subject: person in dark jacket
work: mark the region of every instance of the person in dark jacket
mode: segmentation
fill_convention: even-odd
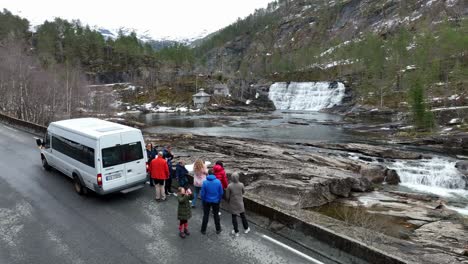
[[[149,166],[154,158],[156,158],[157,154],[156,150],[151,143],[147,143],[146,145],[146,149],[148,161],[147,160],[148,168],[148,173],[150,186],[154,186],[154,184],[153,180],[149,174]]]
[[[171,191],[172,185],[172,178],[176,177],[174,171],[172,167],[172,162],[174,158],[174,157],[172,153],[172,147],[169,145],[167,145],[163,150],[163,157],[166,159],[169,170],[169,176],[165,183],[165,194],[168,195],[175,194]]]
[[[177,197],[178,201],[178,207],[177,212],[179,223],[179,234],[181,238],[184,238],[190,234],[188,230],[188,221],[191,217],[191,207],[190,200],[194,199],[193,198],[193,195],[190,189],[186,189],[182,187],[178,187],[178,193]]]
[[[182,160],[178,162],[176,166],[176,177],[179,184],[179,187],[183,187],[187,189],[188,187],[188,171],[185,167],[185,162]]]
[[[212,171],[209,170],[207,178],[203,182],[201,190],[201,197],[203,205],[203,217],[201,231],[202,234],[206,234],[206,230],[209,218],[210,210],[213,209],[213,215],[217,234],[221,233],[221,228],[219,214],[219,207],[221,200],[223,196],[223,190],[221,182],[214,176]]]
[[[232,234],[239,237],[239,232],[237,220],[237,216],[239,215],[242,221],[244,229],[244,233],[246,234],[250,232],[250,229],[245,215],[245,211],[243,199],[243,195],[245,191],[244,186],[239,180],[239,175],[236,171],[235,173],[233,173],[231,178],[231,182],[226,190],[225,198],[229,205],[229,209],[232,215],[232,221],[233,227]]]

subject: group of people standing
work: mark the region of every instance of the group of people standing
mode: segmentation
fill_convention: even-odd
[[[232,216],[233,229],[231,233],[235,236],[239,236],[239,231],[237,217],[241,218],[244,229],[244,233],[249,233],[250,229],[245,214],[245,210],[243,201],[244,185],[240,182],[238,173],[232,173],[231,180],[229,184],[222,160],[217,162],[209,171],[203,160],[197,159],[193,166],[193,193],[190,187],[188,178],[189,173],[185,166],[185,162],[182,160],[177,163],[175,173],[172,169],[172,162],[174,158],[171,147],[168,146],[158,153],[151,144],[146,144],[149,163],[148,170],[156,190],[156,201],[165,201],[167,195],[171,194],[172,178],[175,178],[179,184],[178,191],[176,195],[178,200],[178,207],[177,214],[179,222],[179,236],[183,238],[191,234],[188,230],[188,220],[192,217],[191,210],[197,206],[198,195],[202,201],[203,211],[203,218],[201,228],[201,233],[206,234],[210,211],[213,215],[217,235],[222,231],[220,220],[220,204],[223,200],[227,203]]]
[[[151,176],[149,180],[151,186],[155,186],[156,192],[156,201],[165,201],[168,195],[175,194],[171,191],[172,183],[172,178],[174,178],[174,173],[172,169],[172,160],[174,159],[174,155],[172,153],[172,147],[169,145],[165,147],[160,151],[158,152],[156,148],[150,143],[146,144],[146,149],[148,160],[148,171]]]

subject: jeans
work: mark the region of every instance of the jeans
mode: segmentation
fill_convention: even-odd
[[[172,178],[169,178],[165,180],[165,191],[166,195],[170,193],[171,192]]]
[[[235,233],[237,233],[239,232],[238,227],[237,216],[236,214],[232,214],[232,222]],[[245,212],[241,213],[240,214],[240,215],[244,229],[244,230],[248,229],[248,223],[245,214]]]
[[[192,206],[195,206],[196,204],[197,199],[198,201],[198,195],[201,191],[201,187],[194,186],[194,194],[193,192],[194,197],[192,201]]]
[[[213,210],[213,216],[215,224],[216,230],[217,231],[221,231],[220,219],[218,214],[219,210],[219,203],[213,203],[203,202],[203,218],[202,223],[201,232],[205,233],[206,231],[207,226],[209,218],[211,207]]]

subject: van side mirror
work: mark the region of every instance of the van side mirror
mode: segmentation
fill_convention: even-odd
[[[44,144],[42,139],[37,138],[36,141],[36,143],[38,147],[42,147]]]

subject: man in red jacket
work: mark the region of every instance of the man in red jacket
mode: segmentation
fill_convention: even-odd
[[[153,180],[155,185],[156,193],[156,201],[160,201],[160,198],[163,202],[166,198],[164,187],[164,183],[167,178],[168,180],[169,174],[169,169],[166,161],[163,157],[163,153],[159,151],[157,158],[152,160],[149,167],[151,177]]]

